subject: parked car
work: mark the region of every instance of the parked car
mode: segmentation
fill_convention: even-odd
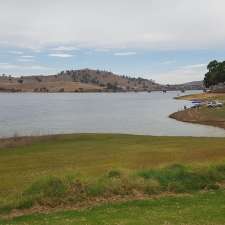
[[[190,108],[199,108],[205,104],[201,102],[202,103],[196,103]]]
[[[213,108],[222,107],[223,105],[223,103],[216,101],[210,101],[212,102],[208,102],[207,107],[209,108]]]

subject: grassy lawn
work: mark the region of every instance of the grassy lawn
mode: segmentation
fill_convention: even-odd
[[[224,106],[220,108],[211,109],[206,107],[203,107],[200,109],[200,113],[204,114],[209,120],[212,119],[219,121],[225,121],[225,106]]]
[[[82,211],[69,211],[47,214],[48,215],[40,214],[36,214],[15,218],[16,219],[6,221],[0,220],[0,224],[5,225],[62,225],[62,224],[69,225],[145,225],[221,225],[225,224],[225,191],[217,191],[215,192],[210,192],[202,194],[194,194],[193,196],[173,197],[163,197],[159,199],[135,201],[117,204],[106,204],[99,207],[95,207],[91,209],[87,209]]]
[[[78,134],[76,135],[64,135],[56,137],[51,137],[39,140],[34,140],[33,143],[11,147],[1,147],[0,152],[0,202],[13,195],[22,191],[35,181],[45,176],[55,175],[64,177],[72,174],[78,177],[93,177],[101,175],[112,169],[121,169],[129,171],[162,167],[173,164],[183,164],[195,166],[220,163],[225,161],[225,138],[203,138],[181,137],[155,137],[147,136],[98,134]]]

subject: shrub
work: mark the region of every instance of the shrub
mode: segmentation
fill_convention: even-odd
[[[36,195],[34,196],[52,197],[61,197],[65,194],[66,190],[66,187],[62,180],[58,178],[54,177],[48,177],[48,178],[41,180],[38,181],[32,184],[24,193],[25,195],[29,196]]]
[[[185,185],[179,182],[172,182],[168,183],[168,188],[167,188],[169,192],[182,193],[186,191],[186,189]]]
[[[162,188],[161,188],[160,184],[157,180],[151,179],[150,179],[146,181],[145,189],[144,192],[149,195],[156,194],[160,193]]]
[[[108,177],[111,178],[117,178],[121,177],[121,172],[117,170],[112,170],[108,172]]]
[[[119,170],[111,170],[104,176],[85,182],[75,179],[74,176],[67,176],[64,180],[56,177],[48,177],[35,182],[20,196],[12,201],[10,204],[0,207],[0,210],[7,210],[15,208],[30,208],[36,203],[49,206],[54,207],[63,203],[74,203],[83,201],[89,198],[104,197],[109,198],[116,195],[129,195],[146,194],[150,195],[157,194],[164,192],[184,193],[202,190],[204,189],[209,190],[216,190],[220,187],[217,183],[225,181],[225,165],[206,168],[196,169],[192,169],[179,165],[174,165],[160,169],[144,170],[131,175],[121,173]]]
[[[20,209],[24,209],[31,208],[34,204],[34,199],[31,197],[25,197],[27,198],[23,198],[16,204],[15,208]]]
[[[105,191],[105,187],[103,183],[98,181],[94,181],[96,182],[89,183],[86,188],[87,195],[93,197],[99,196],[103,196]]]
[[[203,189],[210,189],[210,187],[216,188],[215,183],[216,181],[220,181],[224,178],[224,174],[220,172],[218,172],[218,167],[216,170],[211,168],[212,169],[197,170],[193,171],[180,165],[174,165],[158,170],[154,170],[142,171],[138,173],[138,176],[142,177],[145,179],[153,179],[158,181],[164,191],[181,192],[186,192],[197,191]],[[224,168],[220,168],[221,171]]]

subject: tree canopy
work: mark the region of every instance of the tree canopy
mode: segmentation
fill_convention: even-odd
[[[204,81],[204,85],[207,87],[209,87],[215,85],[219,83],[224,83],[225,81],[225,61],[221,62],[216,61],[218,60],[214,60],[210,62],[207,67],[208,71],[205,75]]]

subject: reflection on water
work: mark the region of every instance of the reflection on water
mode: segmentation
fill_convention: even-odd
[[[49,93],[0,93],[0,136],[12,136],[16,133],[20,135],[34,135],[41,134],[64,133],[88,132],[111,133],[123,133],[172,136],[176,135],[183,136],[225,136],[225,131],[221,129],[213,127],[179,122],[175,120],[168,118],[168,115],[183,108],[190,103],[186,101],[174,100],[173,97],[177,96],[177,92],[169,92],[165,94],[158,92],[150,93],[57,93],[53,94]]]

